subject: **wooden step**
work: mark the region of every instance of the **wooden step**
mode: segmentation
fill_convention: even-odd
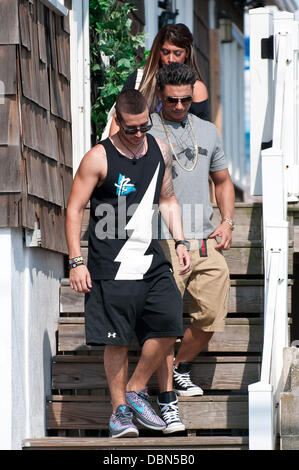
[[[231,281],[228,312],[232,313],[255,314],[259,316],[264,309],[264,281],[260,279],[236,279]],[[65,314],[65,313],[69,314],[70,313],[79,315],[84,313],[84,294],[78,294],[70,288],[69,279],[63,279],[60,288],[60,313]],[[291,312],[291,292],[293,281],[289,279],[288,300],[288,311]],[[188,311],[188,294],[186,294],[184,301],[184,311]]]
[[[263,234],[262,203],[235,203],[234,214],[234,218],[236,225],[233,234],[233,241],[258,240],[262,240]],[[294,231],[295,225],[298,226],[299,208],[299,203],[295,204],[288,204],[289,239],[290,240],[294,240],[295,236]],[[213,205],[213,223],[217,226],[221,220],[220,212],[217,206]]]
[[[263,274],[263,244],[261,240],[239,241],[233,241],[230,249],[223,252],[225,258],[231,275],[253,275],[255,276]],[[288,262],[288,270],[289,274],[293,274],[293,240],[289,241]],[[85,262],[87,262],[88,246],[88,241],[82,240],[81,243],[81,252]]]
[[[260,370],[260,356],[200,356],[194,359],[192,369],[192,378],[194,382],[198,384],[205,390],[235,390],[246,389],[249,384],[259,380]],[[81,390],[90,390],[93,394],[97,390],[108,389],[108,386],[104,369],[103,356],[61,355],[53,357],[52,370],[52,390],[59,390],[60,395],[62,390],[72,390],[78,392]],[[155,374],[151,379],[148,385],[149,391],[155,391],[159,388]],[[139,358],[135,357],[129,357],[129,376],[133,372]]]
[[[245,241],[233,241],[230,250],[222,251],[229,269],[230,275],[255,275],[253,276],[263,275],[264,271],[263,243],[259,240]],[[289,240],[288,259],[288,272],[290,276],[293,272],[293,240]]]
[[[214,429],[248,429],[248,399],[246,395],[232,395],[204,395],[200,397],[179,397],[179,408],[181,420],[185,425],[187,430]],[[111,406],[110,397],[106,396],[70,396],[52,395],[47,401],[47,430],[62,430],[73,429],[90,430],[94,429],[99,430],[107,430],[109,418],[111,414]],[[155,398],[151,397],[151,405],[158,411]]]
[[[233,235],[233,240],[249,240],[261,240],[262,238],[263,223],[262,218],[262,203],[236,203],[234,212],[235,228]],[[221,216],[218,208],[215,204],[213,207],[213,212],[214,212],[212,221],[215,226],[219,225],[221,221]]]
[[[262,348],[263,332],[263,322],[261,318],[227,318],[225,328],[223,332],[215,332],[206,349],[207,352],[215,353],[226,352],[251,352],[260,353]],[[87,346],[85,342],[85,332],[84,317],[63,317],[59,319],[58,330],[58,351],[61,352],[97,350],[103,350],[102,346]],[[135,337],[129,348],[130,351],[139,350],[138,342]],[[190,320],[185,318],[184,323],[185,328],[190,324]]]
[[[129,439],[127,438],[120,438],[116,439],[108,438],[52,437],[48,437],[37,439],[28,439],[24,440],[22,446],[23,450],[103,450],[148,450],[152,450],[156,449],[161,450],[169,449],[182,450],[241,450],[248,449],[248,437],[244,436],[187,436],[179,437],[175,435],[168,437],[163,435],[160,437],[151,437],[147,438],[141,437]]]

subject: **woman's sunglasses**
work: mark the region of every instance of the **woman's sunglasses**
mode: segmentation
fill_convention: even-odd
[[[190,103],[192,100],[193,99],[192,96],[188,96],[180,98],[181,97],[173,97],[169,96],[165,98],[165,102],[166,101],[171,104],[178,104],[178,102],[181,102],[182,104],[186,103]]]
[[[126,135],[134,135],[138,132],[144,133],[148,132],[151,129],[153,125],[152,121],[151,116],[149,116],[150,122],[150,124],[144,125],[139,127],[125,128],[122,125],[120,120],[119,119],[119,123],[121,127]]]

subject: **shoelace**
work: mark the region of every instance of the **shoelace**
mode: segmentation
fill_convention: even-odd
[[[138,396],[139,396],[143,399],[148,403],[149,403],[150,398],[147,392],[142,390],[139,393],[138,391]]]
[[[175,371],[174,372],[174,376],[176,381],[181,385],[185,387],[190,387],[188,386],[194,387],[194,385],[191,380],[190,377],[190,372],[183,373],[179,373]]]
[[[177,401],[174,401],[169,403],[162,405],[164,404],[160,404],[161,408],[161,413],[166,424],[170,424],[170,423],[178,420],[179,418],[179,414],[178,410]]]
[[[128,411],[118,411],[115,415],[121,424],[127,424],[128,420],[130,420],[132,419],[132,415],[131,411],[127,410]]]

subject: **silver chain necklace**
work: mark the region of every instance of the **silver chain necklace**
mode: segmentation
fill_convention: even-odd
[[[198,144],[195,132],[194,131],[193,125],[190,119],[188,113],[187,116],[187,120],[192,132],[194,148],[195,148],[195,159],[193,164],[191,168],[186,168],[180,161],[177,155],[176,154],[171,141],[170,136],[165,123],[164,119],[162,115],[162,111],[160,111],[159,115],[166,135],[172,152],[177,162],[183,170],[191,172],[192,171],[193,171],[197,163],[198,159]]]

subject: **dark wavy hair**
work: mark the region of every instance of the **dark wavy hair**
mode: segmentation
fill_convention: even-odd
[[[197,78],[197,75],[194,69],[191,68],[185,64],[174,62],[176,63],[171,63],[159,69],[156,75],[157,85],[162,91],[166,85],[172,85],[176,86],[185,85],[190,85],[193,87]]]

